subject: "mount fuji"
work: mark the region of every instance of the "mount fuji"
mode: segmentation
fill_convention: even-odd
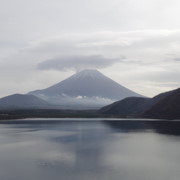
[[[87,69],[77,73],[66,79],[56,84],[45,89],[40,90],[36,90],[28,93],[29,94],[34,95],[52,104],[64,107],[65,108],[97,108],[111,103],[115,101],[123,99],[127,97],[142,97],[141,95],[134,92],[125,87],[124,87],[96,70]]]

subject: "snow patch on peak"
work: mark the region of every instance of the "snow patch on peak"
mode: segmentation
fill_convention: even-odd
[[[81,71],[78,73],[87,74],[91,74],[98,73],[99,75],[99,71],[95,69],[85,69]]]
[[[104,75],[97,70],[95,69],[87,69],[83,70],[79,72],[72,76],[73,79],[76,79],[83,78],[81,79],[86,78],[88,77],[89,78],[96,79],[97,77],[104,76]]]

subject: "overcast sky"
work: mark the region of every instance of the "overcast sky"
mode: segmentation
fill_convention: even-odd
[[[16,93],[26,93],[33,90],[45,88],[68,77],[77,71],[86,68],[95,68],[122,85],[141,94],[151,97],[159,93],[180,87],[180,23],[179,19],[180,15],[180,0],[75,0],[0,0],[0,81],[1,85],[0,92],[0,97]]]

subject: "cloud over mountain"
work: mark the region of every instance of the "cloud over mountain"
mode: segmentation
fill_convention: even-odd
[[[102,56],[98,55],[94,55],[88,56],[78,55],[80,56],[67,56],[51,59],[45,61],[38,64],[38,69],[43,70],[53,69],[62,71],[72,69],[78,71],[83,70],[81,69],[98,68],[104,68],[110,66],[123,60],[126,57],[116,58],[106,58]]]

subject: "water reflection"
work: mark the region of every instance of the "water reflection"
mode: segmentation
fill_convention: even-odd
[[[107,121],[92,121],[83,119],[78,121],[38,120],[40,121],[26,120],[2,122],[0,125],[0,179],[13,180],[47,180],[51,179],[56,180],[62,179],[71,180],[88,180],[92,179],[105,180],[145,180],[152,180],[156,179],[161,180],[178,180],[180,173],[180,141],[179,137],[180,133],[180,122],[154,121]]]
[[[162,134],[173,135],[179,136],[180,134],[180,121],[161,121],[163,120],[152,121],[142,120],[144,121],[136,120],[130,120],[126,121],[103,121],[107,124],[114,129],[118,130],[116,131],[131,132],[140,132],[151,131]]]

